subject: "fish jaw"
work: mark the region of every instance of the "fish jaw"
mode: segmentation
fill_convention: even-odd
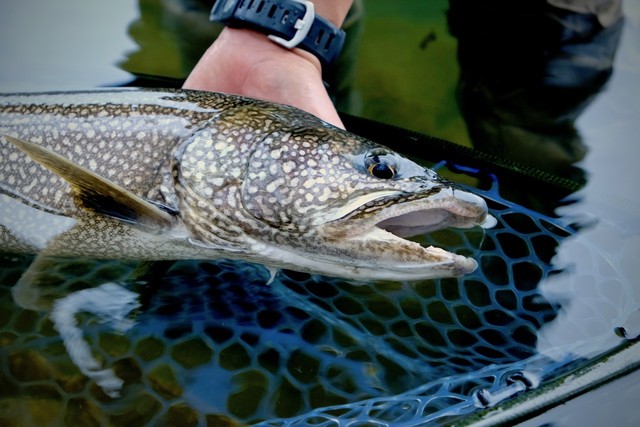
[[[270,260],[263,263],[279,268],[284,268],[335,277],[340,277],[360,281],[386,280],[393,281],[414,281],[450,277],[459,277],[473,272],[478,264],[474,259],[451,253],[436,247],[423,247],[416,243],[402,239],[380,229],[374,229],[347,244],[334,246],[331,254],[323,253],[320,247],[317,252],[309,251],[310,244],[304,249],[295,249],[257,241],[253,247],[253,251]],[[410,254],[418,261],[400,262],[396,260],[385,260],[382,254],[375,254],[371,251],[389,252],[383,247],[385,244],[394,246],[393,255],[397,259],[398,251]],[[371,262],[366,262],[353,256],[354,248],[361,254],[365,251],[376,258]]]
[[[382,200],[372,200],[342,218],[332,221],[319,229],[319,234],[329,242],[334,251],[340,254],[337,264],[344,264],[346,259],[352,260],[351,270],[360,279],[418,280],[445,277],[458,277],[473,272],[477,267],[477,262],[473,259],[432,246],[426,247],[405,238],[448,227],[465,228],[480,226],[485,223],[488,213],[486,202],[481,197],[453,187],[440,187],[436,193],[419,195],[385,194]],[[377,210],[372,208],[376,205],[381,206]],[[333,272],[341,266],[335,265]],[[318,258],[317,250],[313,255]]]
[[[375,257],[375,261],[368,266],[361,260],[358,270],[359,279],[398,280],[421,280],[451,277],[459,277],[471,273],[476,269],[478,264],[474,259],[453,253],[437,247],[432,246],[424,247],[417,243],[397,236],[380,228],[375,227],[356,237],[344,242],[343,247],[356,247],[359,254]]]

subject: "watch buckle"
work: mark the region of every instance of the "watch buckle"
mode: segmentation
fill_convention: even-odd
[[[297,30],[293,37],[289,40],[273,35],[268,35],[268,38],[272,41],[288,49],[291,49],[295,47],[303,41],[309,32],[314,21],[315,15],[314,5],[311,1],[305,0],[293,0],[304,5],[305,7],[305,13],[303,17],[295,22],[294,27]]]

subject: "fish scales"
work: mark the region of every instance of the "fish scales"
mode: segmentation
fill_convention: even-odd
[[[44,97],[39,94],[25,94],[18,96],[1,96],[2,108],[0,112],[0,131],[41,144],[100,175],[141,194],[148,193],[160,184],[159,168],[169,164],[169,158],[175,146],[195,129],[203,125],[221,109],[229,106],[229,101],[221,97],[198,100],[195,96],[162,100],[163,93],[147,92],[144,98],[135,96],[129,100],[131,94],[138,92],[118,91],[96,91],[89,96],[85,93],[70,94],[64,93]],[[69,189],[63,178],[33,163],[27,169],[17,160],[24,155],[12,144],[1,144],[0,151],[2,158],[12,161],[4,163],[0,173],[1,182],[10,184],[12,190],[33,200],[63,210],[70,209],[70,200],[67,196]],[[196,103],[197,108],[185,109],[186,102]],[[112,96],[117,94],[117,102]],[[105,101],[99,100],[106,95]]]
[[[384,147],[330,125],[297,108],[231,95],[196,91],[135,89],[113,89],[81,92],[0,95],[0,156],[0,211],[5,217],[0,223],[0,246],[52,255],[142,259],[226,258],[247,260],[271,266],[358,279],[374,278],[403,279],[456,276],[473,271],[477,262],[439,248],[423,247],[403,237],[450,226],[466,228],[482,224],[488,212],[484,199],[460,189],[421,166]],[[43,234],[38,232],[44,223],[58,224]]]

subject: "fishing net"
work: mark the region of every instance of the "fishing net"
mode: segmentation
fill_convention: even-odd
[[[410,283],[388,282],[359,283],[286,271],[279,273],[271,285],[266,285],[270,275],[261,267],[239,262],[177,262],[163,275],[142,284],[126,282],[136,265],[127,262],[76,260],[55,263],[49,275],[50,282],[38,297],[43,309],[16,307],[10,291],[33,258],[9,254],[3,256],[0,328],[0,395],[3,421],[14,420],[8,425],[41,425],[40,421],[118,425],[146,424],[215,425],[258,424],[268,426],[406,426],[449,422],[495,404],[557,376],[580,360],[570,356],[552,358],[538,351],[538,330],[557,317],[563,302],[548,299],[538,289],[548,278],[564,273],[551,262],[559,245],[579,230],[564,219],[543,214],[501,197],[496,176],[469,169],[450,167],[475,176],[474,191],[484,196],[497,223],[493,229],[443,230],[418,239],[423,244],[433,244],[478,259],[478,271],[459,279],[443,279]],[[134,295],[124,312],[108,307],[106,300],[123,301]],[[91,363],[78,367],[78,356],[85,348]],[[27,409],[31,418],[19,415]]]

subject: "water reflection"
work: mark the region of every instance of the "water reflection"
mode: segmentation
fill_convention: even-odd
[[[559,0],[531,0],[515,2],[504,0],[449,0],[447,15],[450,33],[458,40],[457,53],[460,70],[457,92],[460,108],[474,146],[508,159],[584,183],[586,177],[583,170],[574,164],[583,159],[588,150],[574,123],[610,78],[623,25],[622,2],[618,0],[568,2]],[[179,85],[220,31],[221,26],[207,21],[212,0],[145,0],[138,3],[140,14],[129,26],[129,34],[138,46],[119,66],[138,77],[132,84],[168,84],[168,80],[155,81],[147,77],[158,76],[177,79],[173,84]],[[352,88],[363,14],[361,1],[356,1],[347,22],[349,44],[337,65],[326,74],[339,106],[348,111],[353,94],[346,93]]]
[[[74,292],[55,301],[50,316],[55,329],[59,332],[60,336],[71,359],[84,375],[96,382],[108,396],[113,398],[120,397],[120,391],[124,382],[121,378],[117,377],[111,368],[104,368],[93,356],[90,347],[84,339],[83,332],[78,326],[76,316],[84,312],[98,317],[100,321],[106,323],[117,331],[123,334],[135,324],[129,317],[132,311],[139,307],[136,294],[115,283],[106,283],[99,286]]]
[[[461,70],[458,91],[459,104],[475,147],[546,171],[583,182],[583,171],[572,166],[584,158],[587,148],[575,127],[575,121],[601,90],[612,74],[613,64],[623,25],[622,6],[619,0],[599,2],[597,12],[585,13],[594,7],[588,2],[523,1],[515,2],[495,0],[485,1],[451,0],[448,16],[451,33],[458,39],[458,58]]]
[[[132,40],[137,44],[137,48],[127,54],[127,58],[119,64],[121,68],[142,79],[155,77],[172,78],[184,80],[204,52],[222,29],[222,25],[209,22],[209,16],[214,0],[138,0],[139,15],[129,26],[127,31]]]

